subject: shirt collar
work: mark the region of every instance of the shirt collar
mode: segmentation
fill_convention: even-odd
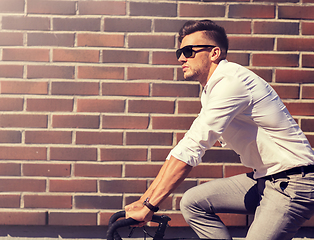
[[[223,60],[221,60],[211,76],[204,87],[203,92],[204,90],[205,94],[210,86],[210,90],[212,87],[212,80],[215,79],[216,75],[221,71],[222,68],[223,70],[223,66],[229,62],[225,59]]]

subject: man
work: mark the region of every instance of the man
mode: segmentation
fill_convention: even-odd
[[[190,189],[184,195],[181,202],[181,209],[183,216],[200,238],[221,239],[232,239],[227,229],[215,213],[232,213],[255,214],[254,220],[249,229],[246,240],[284,240],[292,238],[304,221],[310,218],[314,212],[314,153],[307,139],[273,89],[262,79],[242,66],[225,60],[228,48],[228,40],[224,30],[213,22],[208,20],[187,22],[179,32],[180,49],[176,52],[178,60],[182,65],[185,79],[192,80],[198,80],[204,88],[201,99],[202,108],[200,113],[185,136],[171,152],[153,183],[139,200],[125,207],[127,216],[143,222],[149,221],[154,212],[158,210],[158,206],[185,178],[193,167],[199,164],[204,153],[218,140],[224,145],[234,150],[240,155],[241,160],[244,165],[253,169],[252,173],[239,175],[228,178],[213,180]]]

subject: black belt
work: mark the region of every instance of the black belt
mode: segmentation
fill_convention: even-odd
[[[302,174],[304,175],[308,173],[314,172],[314,165],[307,165],[309,166],[305,166],[297,167],[284,171],[271,175],[263,177],[263,179],[270,180],[275,180],[281,178],[287,178],[287,176],[292,175],[298,174]]]

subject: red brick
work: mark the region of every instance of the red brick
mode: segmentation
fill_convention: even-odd
[[[76,161],[96,161],[97,159],[97,149],[95,148],[64,148],[52,147],[50,151],[50,159],[53,160],[57,160]]]
[[[52,127],[55,128],[81,128],[94,129],[98,129],[99,127],[100,121],[99,116],[87,115],[54,115],[52,119]]]
[[[71,209],[72,205],[72,196],[51,195],[26,195],[23,197],[24,203],[24,208],[41,208],[60,209]]]
[[[128,38],[129,48],[147,48],[152,49],[159,48],[163,48],[167,49],[176,47],[175,46],[175,40],[174,36],[160,35],[129,35]]]
[[[28,46],[56,46],[73,47],[74,45],[74,33],[28,33],[27,36],[27,42]]]
[[[56,14],[73,15],[76,13],[75,6],[75,2],[67,1],[55,1],[45,0],[44,2],[41,0],[28,0],[27,5],[27,11],[28,13],[43,14]]]
[[[99,99],[78,99],[77,102],[77,111],[80,112],[124,112],[125,106],[125,100],[121,100],[113,99],[115,100],[103,99],[105,100]]]
[[[71,168],[70,164],[41,164],[38,163],[34,164],[23,164],[23,176],[35,176],[54,177],[70,177],[71,175]]]
[[[11,194],[13,195],[0,195],[0,207],[3,208],[20,208],[20,195],[14,194],[16,195]]]
[[[254,37],[256,36],[250,37],[238,37],[234,36],[230,37],[229,38],[229,49],[232,50],[253,50],[270,51],[274,50],[274,38],[260,37]]]
[[[122,197],[120,196],[75,196],[75,208],[78,209],[121,209],[122,207]]]
[[[36,111],[45,112],[47,111],[52,112],[56,111],[61,112],[71,112],[73,109],[73,99],[52,99],[35,98],[31,99],[27,99],[26,102],[27,106],[26,110],[29,111]]]
[[[130,2],[130,15],[133,16],[148,16],[169,17],[176,17],[177,15],[177,4],[171,3],[154,3],[148,2],[150,3],[144,2]]]
[[[23,66],[15,65],[0,65],[0,77],[3,78],[22,78],[23,76]]]
[[[101,193],[141,193],[145,192],[147,188],[146,183],[147,185],[146,180],[129,180],[129,178],[126,182],[126,180],[100,180],[99,187]]]
[[[0,1],[0,12],[3,13],[24,13],[24,0],[4,0]]]
[[[116,96],[149,96],[149,83],[144,83],[124,82],[119,82],[121,83],[113,82],[106,82],[102,84],[102,93],[103,95]]]
[[[219,213],[218,215],[223,222],[226,226],[239,226],[243,227],[247,226],[247,215],[241,214],[237,214],[223,213]]]
[[[189,189],[193,187],[197,186],[197,180],[187,180],[187,179],[183,181],[173,192],[173,193],[178,194],[182,194],[184,193]]]
[[[299,33],[299,23],[283,22],[266,22],[262,21],[264,22],[254,22],[254,25],[253,30],[255,34],[273,34],[292,35],[298,35]]]
[[[215,148],[217,149],[211,149],[206,151],[205,155],[203,156],[202,161],[205,163],[239,163],[241,162],[239,156],[233,150],[227,149],[221,149]]]
[[[302,23],[301,27],[302,25],[302,34],[305,35],[314,35],[314,22],[302,22],[301,25]]]
[[[0,32],[0,46],[22,46],[23,44],[23,33],[11,32]],[[2,3],[1,1],[0,4]],[[1,6],[0,8],[1,10]]]
[[[153,52],[152,63],[158,65],[178,65],[180,64],[177,59],[174,51],[170,52]]]
[[[101,161],[146,161],[147,159],[147,148],[133,148],[127,147],[129,148],[105,148],[101,149]]]
[[[272,85],[272,86],[274,89],[282,99],[298,99],[299,97],[300,91],[299,86],[295,86],[277,85]]]
[[[50,30],[50,19],[45,17],[31,17],[25,16],[27,17],[21,16],[23,17],[17,16],[8,16],[6,17],[2,17],[2,29],[24,30],[40,30],[45,31]]]
[[[168,114],[174,113],[174,109],[175,105],[174,101],[170,101],[152,100],[129,100],[128,103],[128,112],[141,113],[170,113]]]
[[[294,5],[292,6],[279,6],[278,9],[278,18],[281,19],[314,19],[313,13],[314,9],[314,7],[312,6],[300,6]]]
[[[83,79],[124,79],[124,68],[122,67],[101,67],[79,66],[78,69],[78,78]]]
[[[297,67],[299,64],[299,55],[297,54],[253,54],[252,59],[252,65],[255,66],[265,66],[284,67]]]
[[[280,51],[314,51],[314,46],[313,44],[314,38],[278,38],[277,43],[277,50]]]
[[[51,93],[54,95],[98,95],[99,93],[99,83],[93,82],[52,82],[51,87]]]
[[[118,50],[104,50],[102,51],[103,59],[103,63],[135,63],[148,64],[149,62],[149,53],[148,51],[144,51]]]
[[[173,135],[172,133],[168,133],[148,132],[127,132],[126,135],[126,144],[129,145],[149,145],[172,146]]]
[[[72,133],[69,131],[25,131],[25,143],[28,144],[71,144],[72,142]]]
[[[4,147],[0,147],[0,159],[5,160],[46,160],[47,158],[47,149],[43,147],[8,147],[2,146]]]
[[[96,226],[97,224],[97,213],[77,212],[79,213],[73,212],[50,212],[49,215],[49,221],[48,219],[49,225],[55,226],[53,225],[60,226]]]
[[[48,94],[48,83],[46,82],[27,81],[1,81],[1,90],[0,90],[2,94]]]
[[[50,192],[96,192],[97,190],[97,181],[95,180],[80,180],[72,179],[62,180],[54,179],[50,179],[50,184],[49,188]]]
[[[78,2],[78,6],[79,14],[82,15],[126,15],[126,2],[124,1],[119,2],[115,1],[107,1],[103,2],[99,1],[90,1],[86,2],[82,1],[84,2]]]
[[[46,190],[46,180],[40,179],[25,179],[21,178],[15,179],[11,178],[9,179],[0,179],[0,191],[3,192],[45,192]]]
[[[188,176],[188,177],[193,178],[219,178],[223,177],[223,166],[222,164],[216,165],[218,164],[204,165],[206,164],[201,164],[196,167],[194,167]]]
[[[165,161],[166,157],[167,157],[171,149],[165,148],[166,149],[162,148],[155,148],[157,149],[152,148],[151,151],[151,161]]]
[[[314,217],[311,218],[304,223],[303,222],[302,227],[313,227],[314,223]]]
[[[18,127],[37,128],[46,128],[48,123],[48,119],[46,115],[38,115],[34,114],[30,115],[22,114],[4,114],[0,115],[0,127],[6,127],[4,128],[14,127]]]
[[[264,19],[269,18],[275,18],[275,6],[273,5],[252,4],[238,4],[236,5],[234,4],[229,6],[229,15],[228,13],[229,18],[262,18]]]
[[[123,47],[124,45],[124,34],[110,34],[90,33],[78,33],[77,36],[77,44],[78,46],[89,47]]]
[[[153,83],[152,88],[152,96],[157,97],[199,97],[200,88],[199,84],[171,84],[157,83]]]
[[[314,135],[306,135],[307,138],[311,146],[314,146]]]
[[[99,18],[54,18],[53,21],[53,30],[58,31],[100,31],[100,27],[101,19]]]
[[[123,145],[123,133],[121,132],[77,132],[76,135],[76,144],[99,145]]]
[[[272,82],[273,71],[271,69],[267,69],[253,68],[247,68],[252,71],[256,74],[262,78],[266,81],[268,82]]]
[[[314,132],[314,119],[301,119],[301,127],[304,132]]]
[[[249,66],[249,61],[250,55],[246,53],[228,53],[227,58],[228,61],[237,63],[243,66]]]
[[[54,78],[61,79],[59,78],[73,79],[74,77],[74,67],[70,66],[27,66],[27,78],[31,79],[34,78]]]
[[[22,111],[23,109],[23,99],[21,98],[0,98],[0,110],[3,111]]]
[[[187,20],[173,18],[161,19],[156,18],[155,20],[154,18],[154,28],[155,32],[178,32],[179,29],[183,26],[186,21]]]
[[[302,98],[305,99],[312,99],[314,98],[313,94],[314,90],[314,86],[310,86],[304,85],[302,87]]]
[[[239,175],[239,174],[252,172],[252,168],[248,168],[242,165],[225,165],[224,168],[224,177],[230,177],[235,175]]]
[[[305,67],[314,68],[314,55],[307,54],[303,54],[302,57],[302,67]]]
[[[116,212],[109,212],[105,211],[107,212],[101,212],[99,213],[100,219],[100,224],[98,225],[104,226],[102,225],[108,226],[109,221],[110,217]]]
[[[200,101],[191,101],[179,100],[178,103],[178,113],[197,114],[199,113],[201,109],[201,105]]]
[[[153,116],[152,119],[152,128],[155,129],[176,129],[185,130],[189,129],[191,125],[195,118],[196,117],[163,117]]]
[[[8,212],[0,212],[0,224],[3,225],[26,225],[30,226],[34,225],[34,226],[38,225],[42,226],[46,224],[46,212],[37,211],[35,212],[25,212],[17,211],[19,212],[13,211],[15,212],[12,211]]]
[[[103,116],[102,127],[104,129],[147,129],[149,124],[149,117],[143,116],[127,116],[121,115],[111,116],[107,115],[109,116]]]
[[[75,163],[74,166],[74,175],[77,177],[121,177],[122,175],[122,165],[120,164],[83,164]]]
[[[99,61],[99,56],[100,54],[98,50],[86,50],[68,49],[54,49],[53,52],[53,61],[56,62],[77,62],[94,63],[98,63]]]
[[[104,21],[104,31],[109,32],[151,32],[151,30],[152,20],[148,19],[127,18],[105,18]]]
[[[0,163],[0,176],[21,176],[21,164],[15,163]]]
[[[160,164],[150,164],[146,163],[148,164],[126,164],[125,167],[125,177],[148,178],[152,178],[156,177],[162,165]]]
[[[16,49],[12,49],[8,48],[10,49],[3,49],[3,60],[6,61],[35,61],[48,62],[49,60],[49,50],[47,49],[24,49],[20,48]]]
[[[284,102],[289,111],[292,115],[310,116],[314,116],[314,103],[302,102]]]
[[[295,83],[313,83],[314,81],[314,71],[302,70],[292,70],[280,69],[276,69],[276,82]]]
[[[225,6],[223,5],[203,4],[187,4],[181,3],[183,4],[180,4],[179,12],[179,16],[182,17],[224,17],[225,15]]]

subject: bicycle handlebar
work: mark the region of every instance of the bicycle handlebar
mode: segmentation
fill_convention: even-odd
[[[125,217],[125,211],[119,211],[112,215],[109,221],[107,233],[107,240],[122,240],[122,239],[116,230],[123,227],[133,225],[137,225],[139,222],[131,218],[121,220],[117,221],[120,217]],[[159,224],[154,237],[153,240],[163,240],[165,229],[166,231],[167,224],[171,219],[167,216],[163,215],[159,216],[154,214],[151,221]]]

